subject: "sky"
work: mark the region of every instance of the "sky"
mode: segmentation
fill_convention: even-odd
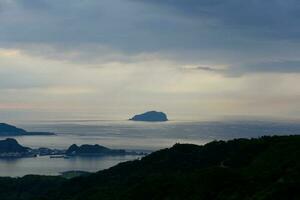
[[[150,110],[165,111],[172,120],[204,120],[222,118],[254,118],[300,120],[300,1],[294,0],[164,0],[0,0],[0,121],[83,119],[121,120],[130,118],[134,114]]]

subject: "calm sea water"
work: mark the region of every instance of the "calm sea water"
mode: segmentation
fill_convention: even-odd
[[[19,177],[30,174],[47,175],[58,175],[62,172],[73,170],[77,170],[93,172],[108,168],[122,162],[130,160],[138,159],[138,156],[118,156],[96,157],[76,157],[67,159],[61,158],[49,158],[49,156],[43,156],[41,157],[32,158],[28,158],[10,159],[0,160],[0,176],[6,176]]]
[[[22,145],[34,148],[41,147],[46,147],[64,149],[68,148],[72,144],[98,144],[113,148],[119,148],[131,150],[141,150],[149,152],[163,148],[169,147],[176,143],[186,143],[203,144],[213,140],[226,140],[234,138],[245,138],[258,137],[264,135],[281,135],[300,134],[300,123],[266,122],[257,122],[253,121],[249,122],[177,122],[173,121],[162,123],[149,123],[125,121],[62,121],[58,122],[37,122],[33,124],[18,124],[16,125],[30,131],[45,131],[54,132],[58,135],[52,136],[26,136],[14,137]],[[66,159],[60,158],[52,159],[45,157],[16,159],[12,160],[0,160],[0,176],[22,176],[28,174],[33,174],[56,175],[63,171],[74,170],[82,170],[92,172],[111,167],[117,163],[138,158],[137,156],[128,156],[88,158],[76,158]]]

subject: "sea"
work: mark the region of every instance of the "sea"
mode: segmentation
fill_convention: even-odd
[[[228,140],[236,138],[255,138],[266,135],[293,135],[300,134],[300,122],[258,121],[211,121],[207,122],[187,121],[177,121],[159,122],[151,123],[147,122],[121,121],[89,120],[64,120],[60,121],[40,121],[36,122],[15,124],[15,125],[28,131],[51,132],[57,134],[52,136],[24,136],[10,137],[16,139],[21,145],[33,148],[45,147],[59,149],[67,149],[70,145],[75,144],[79,145],[86,144],[97,144],[116,149],[123,149],[148,153],[164,148],[169,148],[177,143],[191,143],[201,145],[216,140]],[[61,158],[51,158],[48,156],[43,156],[31,158],[5,159],[0,159],[0,176],[20,177],[31,174],[42,175],[59,175],[63,172],[70,171],[83,171],[94,172],[109,168],[121,162],[138,159],[142,156],[132,155],[124,156],[81,157]],[[1,140],[8,137],[0,137]]]

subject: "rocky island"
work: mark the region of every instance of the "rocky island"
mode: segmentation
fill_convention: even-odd
[[[23,129],[16,127],[15,126],[4,123],[0,123],[0,136],[18,136],[35,135],[55,135],[54,133],[46,132],[29,132]]]
[[[150,111],[146,112],[142,114],[136,115],[130,119],[128,120],[137,121],[154,122],[163,122],[168,121],[167,115],[166,114],[162,112],[153,111]]]

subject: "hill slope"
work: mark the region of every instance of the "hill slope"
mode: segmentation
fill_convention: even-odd
[[[227,200],[256,199],[267,200],[286,199],[293,200],[300,199],[300,136],[282,136],[280,137],[264,137],[257,139],[239,139],[226,142],[220,141],[212,142],[202,146],[187,144],[176,144],[171,148],[158,151],[151,154],[140,160],[125,162],[109,169],[97,173],[68,180],[56,177],[26,176],[18,179],[6,178],[0,178],[0,199],[49,199],[65,200],[80,199],[90,200],[103,199],[167,199],[185,199],[203,199],[207,200],[214,199]]]
[[[23,129],[19,128],[18,128],[14,126],[4,123],[0,123],[0,135],[24,135],[28,133]]]
[[[25,130],[9,124],[4,123],[0,123],[0,136],[13,136],[30,135],[55,135],[54,133],[46,132],[29,132]]]
[[[24,153],[28,151],[30,149],[27,147],[25,147],[21,145],[14,139],[10,138],[6,138],[5,140],[0,140],[0,153],[9,153],[13,152],[18,153],[16,152],[20,153]]]

